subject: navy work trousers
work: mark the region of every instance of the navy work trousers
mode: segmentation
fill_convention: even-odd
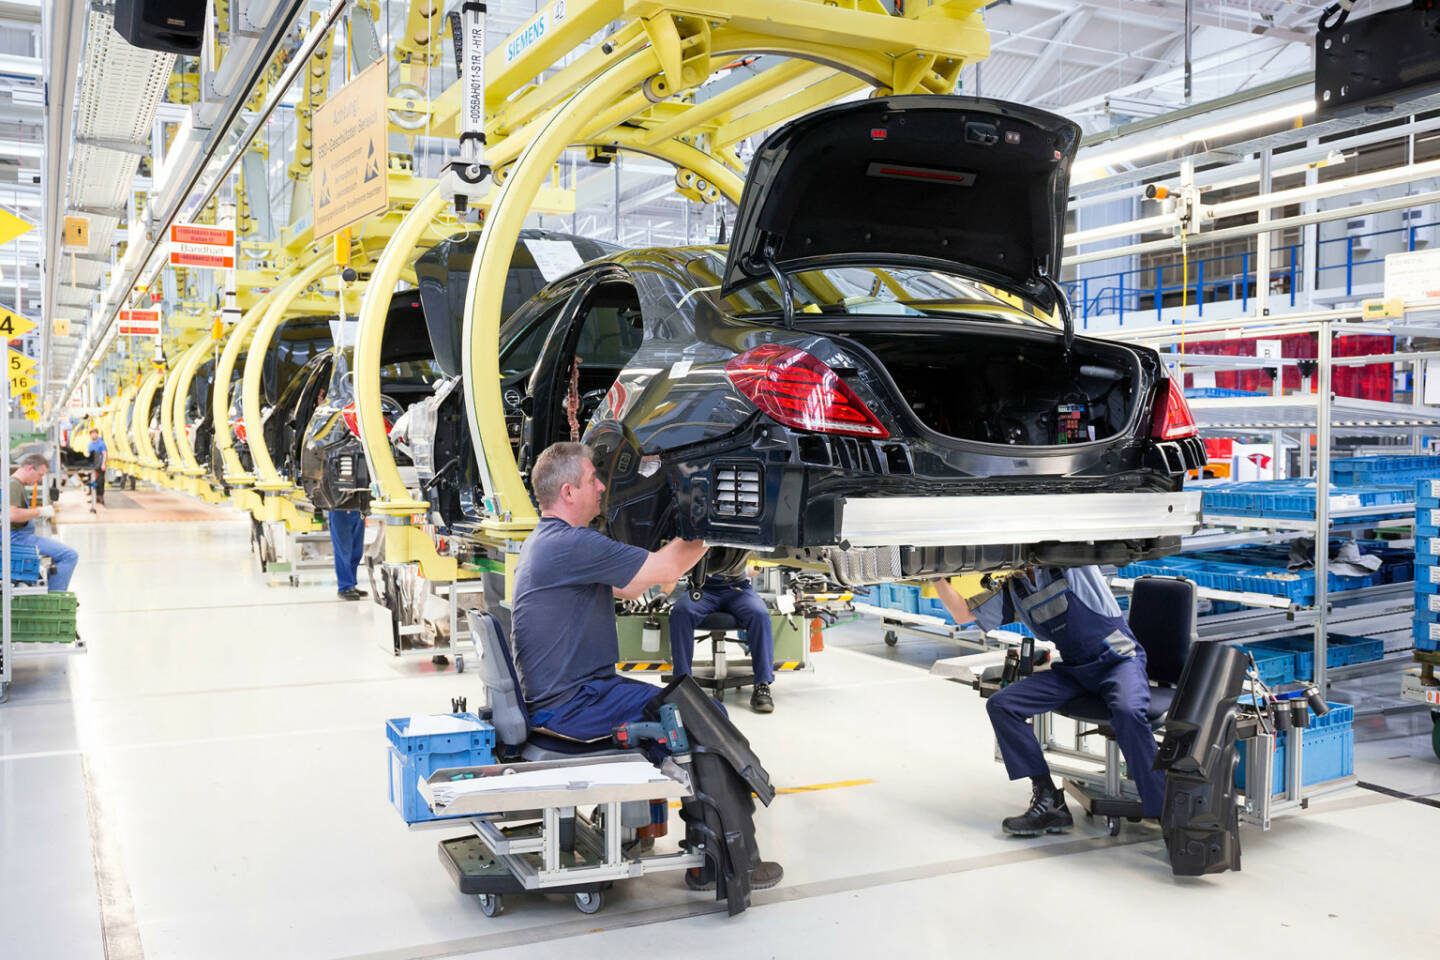
[[[356,588],[358,566],[363,556],[365,528],[364,515],[358,510],[333,510],[328,514],[338,592],[343,592]]]
[[[713,613],[727,613],[736,618],[745,635],[745,642],[750,651],[753,672],[757,683],[771,683],[774,679],[774,643],[769,612],[764,602],[746,581],[742,586],[705,587],[698,602],[691,600],[688,592],[682,593],[675,603],[669,617],[669,634],[674,675],[691,675],[696,628],[705,617]]]

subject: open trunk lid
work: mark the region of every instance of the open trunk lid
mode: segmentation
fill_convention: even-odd
[[[1080,141],[1080,127],[1065,118],[1023,106],[975,97],[919,95],[876,98],[820,110],[780,128],[762,144],[751,163],[724,271],[721,295],[772,275],[845,264],[883,264],[913,266],[966,275],[1025,297],[1046,311],[1056,308],[1070,165]]]

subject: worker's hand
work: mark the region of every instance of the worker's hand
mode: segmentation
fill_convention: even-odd
[[[53,519],[55,515],[55,508],[51,505],[48,504],[37,508],[36,517],[47,519]]]

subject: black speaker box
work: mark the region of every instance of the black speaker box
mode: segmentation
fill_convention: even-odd
[[[140,48],[197,57],[202,49],[209,0],[116,0],[114,25],[117,32],[130,44]]]

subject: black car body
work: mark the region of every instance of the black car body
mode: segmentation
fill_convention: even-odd
[[[197,366],[186,395],[183,399],[185,428],[198,466],[205,468],[209,466],[214,435],[213,419],[211,412],[216,361],[213,353]],[[178,438],[183,443],[185,438]]]
[[[300,395],[291,423],[293,432],[287,441],[286,456],[297,469],[293,473],[312,505],[319,510],[368,510],[370,495],[370,475],[358,429],[353,380],[353,346],[328,350],[311,372]],[[434,360],[418,296],[413,290],[396,296],[391,303],[381,346],[381,405],[388,431],[412,405],[431,396],[442,376]],[[397,461],[408,466],[403,453],[397,452]]]
[[[826,565],[842,582],[859,583],[1042,563],[1118,562],[1171,551],[1199,523],[1198,495],[1181,493],[1184,474],[1205,459],[1183,396],[1152,349],[1074,336],[1058,277],[1070,161],[1079,143],[1078,126],[1041,111],[972,97],[883,97],[818,111],[777,131],[755,153],[730,248],[651,249],[617,254],[550,284],[508,322],[544,330],[524,392],[506,383],[505,401],[522,475],[549,443],[580,436],[595,449],[607,489],[604,522],[613,537],[652,549],[674,535],[735,548],[722,564],[751,551],[790,561]],[[436,420],[435,449],[461,447],[467,441]],[[473,488],[451,499],[475,502]]]

